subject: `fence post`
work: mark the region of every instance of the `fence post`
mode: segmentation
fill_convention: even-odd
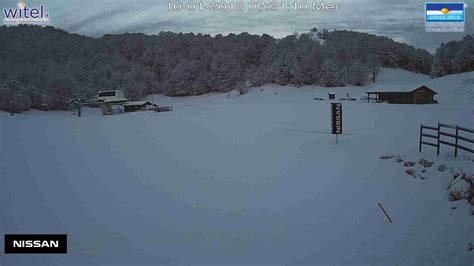
[[[457,124],[456,127],[456,132],[455,136],[456,134],[455,143],[455,153],[454,157],[456,158],[457,157],[458,145],[458,133],[459,129]]]
[[[423,125],[420,125],[420,129],[419,144],[419,152],[421,152],[422,146],[422,139]]]
[[[440,153],[440,124],[438,121],[437,131],[438,135],[437,133],[437,155],[441,154]]]

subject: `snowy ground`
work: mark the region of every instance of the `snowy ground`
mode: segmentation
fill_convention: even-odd
[[[326,97],[328,88],[296,88],[269,86],[254,89],[245,96],[218,94],[180,98],[154,96],[153,100],[160,104],[173,104],[175,111],[164,113],[142,112],[103,117],[98,109],[85,109],[80,119],[67,112],[32,112],[12,117],[0,112],[0,233],[68,233],[69,254],[57,256],[24,256],[0,254],[0,264],[64,264],[225,263],[344,264],[473,265],[474,251],[467,251],[468,242],[474,242],[474,216],[469,215],[470,204],[466,201],[449,202],[446,187],[452,178],[435,170],[441,162],[474,174],[472,156],[464,154],[454,161],[450,147],[443,147],[441,156],[437,158],[433,149],[427,146],[421,154],[417,152],[419,125],[441,122],[474,128],[473,100],[468,87],[463,87],[462,80],[474,79],[474,72],[431,80],[424,76],[396,70],[386,70],[374,86],[406,83],[427,84],[440,93],[438,105],[389,105],[356,101],[343,103],[344,132],[337,145],[329,133],[330,102],[313,101],[314,97]],[[428,180],[414,179],[404,173],[404,167],[391,160],[379,160],[380,155],[401,154],[412,160],[426,158],[437,162],[427,172]],[[337,97],[344,97],[349,90],[352,97],[359,98],[369,87],[336,88]],[[394,222],[390,224],[377,206],[382,203]]]

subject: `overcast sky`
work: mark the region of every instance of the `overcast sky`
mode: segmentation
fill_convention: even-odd
[[[266,33],[275,37],[282,37],[295,32],[308,32],[311,28],[342,29],[353,30],[388,36],[398,41],[404,42],[433,52],[440,43],[461,38],[466,34],[474,34],[474,0],[464,0],[468,5],[466,12],[466,33],[424,33],[424,1],[416,0],[329,0],[324,3],[339,4],[339,10],[335,12],[291,11],[243,12],[231,11],[222,12],[202,11],[193,11],[169,12],[167,2],[175,2],[179,0],[29,0],[25,0],[27,6],[36,6],[40,3],[44,3],[46,9],[50,15],[52,25],[68,31],[95,37],[99,37],[106,33],[140,32],[148,34],[158,33],[162,31],[205,33],[212,34],[220,34],[247,32],[254,34]],[[321,2],[321,0],[276,0],[290,5],[294,2]],[[18,0],[1,0],[3,7],[15,7]],[[224,2],[242,2],[246,5],[250,2],[263,2],[263,0],[216,0]],[[212,1],[206,0],[180,0],[181,3],[196,2],[203,2],[205,6]]]

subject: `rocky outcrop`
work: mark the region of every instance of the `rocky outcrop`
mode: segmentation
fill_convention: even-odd
[[[408,168],[405,170],[406,174],[407,174],[411,176],[415,176],[415,170],[412,168]]]
[[[444,173],[444,171],[449,178],[450,182],[447,188],[449,201],[457,201],[466,200],[471,205],[470,214],[474,216],[474,174],[466,174],[462,168],[455,168],[446,164],[440,164],[434,167],[435,163],[434,161],[430,161],[424,158],[418,160],[407,160],[405,155],[384,155],[379,158],[385,160],[392,159],[398,163],[403,163],[405,174],[416,179],[426,180],[430,178],[430,171],[438,171]],[[431,167],[437,170],[430,170]],[[452,208],[456,210],[456,207]]]
[[[438,171],[443,172],[445,172],[448,168],[449,167],[445,164],[441,164],[440,166],[439,164]]]
[[[455,180],[452,180],[448,186],[448,199],[451,201],[456,201],[460,200],[465,199],[471,204],[474,205],[474,188],[472,185],[472,180],[470,176],[468,176],[464,173],[458,173],[454,179]]]
[[[426,168],[430,168],[434,163],[434,162],[426,160],[427,159],[421,159],[418,163]]]

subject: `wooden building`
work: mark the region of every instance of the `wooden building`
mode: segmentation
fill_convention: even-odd
[[[423,104],[438,103],[433,97],[438,93],[424,85],[414,89],[409,87],[407,88],[399,88],[398,90],[388,91],[371,91],[367,92],[367,100],[369,101],[372,99],[378,102],[392,103],[397,104]]]
[[[130,112],[147,110],[151,110],[157,107],[157,105],[155,104],[153,104],[147,101],[130,101],[128,102],[123,104],[124,110],[126,112]]]

